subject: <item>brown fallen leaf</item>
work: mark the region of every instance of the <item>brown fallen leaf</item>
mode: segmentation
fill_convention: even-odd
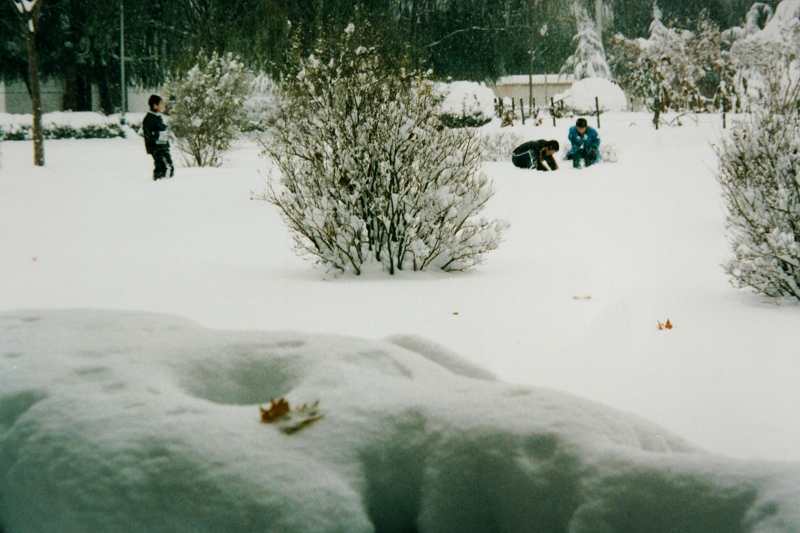
[[[261,417],[262,423],[273,423],[283,417],[288,415],[290,411],[290,407],[287,401],[282,397],[277,400],[272,399],[267,409],[260,407]]]
[[[287,401],[282,397],[277,400],[271,400],[269,405],[266,409],[260,406],[261,418],[262,423],[274,424],[281,431],[286,434],[292,434],[323,418],[324,415],[320,414],[318,410],[318,401],[310,405],[304,404],[298,408],[292,411]]]

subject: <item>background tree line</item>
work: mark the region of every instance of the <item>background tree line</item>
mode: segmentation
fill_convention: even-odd
[[[248,67],[278,76],[286,64],[287,49],[293,37],[310,49],[319,36],[327,31],[338,31],[354,18],[363,17],[382,35],[386,49],[433,70],[435,77],[487,81],[509,74],[557,72],[574,50],[573,37],[578,30],[570,8],[575,0],[358,0],[184,0],[180,2],[157,0],[142,2],[129,0],[44,0],[37,36],[41,75],[65,80],[67,91],[64,107],[77,110],[89,108],[92,84],[98,88],[101,108],[108,113],[120,108],[120,13],[124,14],[126,83],[159,86],[169,74],[188,70],[195,63],[200,51],[236,54]],[[705,9],[709,20],[723,29],[740,24],[753,0],[672,0],[660,6],[666,26],[691,27]],[[606,0],[601,3],[603,41],[608,44],[616,33],[630,38],[647,37],[653,16],[653,0]],[[27,80],[27,58],[24,38],[9,4],[0,8],[0,77],[5,80]],[[597,14],[597,0],[577,0],[591,14]]]

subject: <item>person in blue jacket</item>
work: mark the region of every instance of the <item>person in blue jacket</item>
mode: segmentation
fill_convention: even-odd
[[[581,160],[586,168],[600,161],[600,138],[595,128],[589,127],[585,118],[578,118],[575,126],[571,127],[569,131],[568,138],[572,145],[566,155],[566,159],[572,160],[574,168],[581,168]]]

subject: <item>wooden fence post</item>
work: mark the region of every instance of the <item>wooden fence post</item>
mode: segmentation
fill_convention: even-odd
[[[727,102],[726,98],[723,97],[722,102],[722,115],[723,129],[726,129],[726,116]]]
[[[516,113],[515,100],[512,96],[511,100],[512,112],[512,126],[513,124],[514,119],[515,121]]]
[[[551,113],[553,121],[553,126],[556,126],[556,114],[555,110],[554,99],[552,98],[550,99],[551,107]]]
[[[524,103],[524,99],[520,98],[520,105],[521,115],[522,125],[526,124],[525,123],[525,116]]]
[[[596,95],[595,99],[596,113],[597,124],[597,128],[600,129],[600,114],[599,99]]]

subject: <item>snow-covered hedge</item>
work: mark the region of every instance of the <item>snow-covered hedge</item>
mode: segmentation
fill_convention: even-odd
[[[439,117],[444,125],[450,127],[478,127],[490,122],[494,114],[494,92],[483,83],[464,81],[455,82],[437,84],[437,89],[442,95],[441,109]]]
[[[109,116],[92,112],[55,112],[43,114],[43,133],[46,139],[80,139],[125,137],[125,133],[119,121],[119,117]],[[14,114],[0,113],[0,141],[32,140],[32,114]]]
[[[476,217],[493,194],[487,177],[479,171],[483,161],[478,134],[471,128],[443,128],[438,115],[439,95],[424,75],[390,65],[363,28],[357,29],[351,24],[340,38],[321,40],[312,56],[293,58],[294,68],[280,83],[278,121],[264,142],[265,150],[282,174],[260,198],[277,205],[293,235],[298,253],[311,256],[329,269],[360,274],[369,263],[376,263],[389,273],[404,269],[422,270],[429,267],[461,271],[482,261],[487,253],[497,247],[506,224]]]

